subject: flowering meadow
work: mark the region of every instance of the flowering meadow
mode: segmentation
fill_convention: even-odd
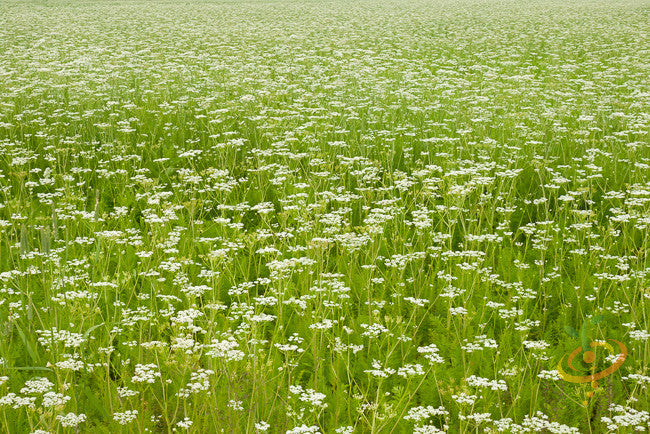
[[[0,9],[0,433],[478,433],[632,433],[650,429],[650,235],[650,3],[646,0],[241,0],[104,0],[3,0]],[[565,382],[557,365],[576,376],[613,368],[615,372],[590,383]]]

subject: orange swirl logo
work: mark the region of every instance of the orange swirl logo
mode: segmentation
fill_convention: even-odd
[[[593,387],[597,387],[597,380],[601,379],[615,372],[625,361],[627,357],[627,349],[624,344],[616,340],[609,339],[618,345],[618,351],[615,351],[613,346],[607,342],[593,341],[589,343],[590,348],[603,347],[607,349],[611,357],[618,355],[613,364],[607,368],[599,372],[592,372],[596,369],[593,367],[591,375],[572,375],[563,370],[562,363],[565,356],[563,356],[557,366],[558,373],[563,380],[574,383],[584,383],[591,382]],[[574,365],[574,360],[579,353],[583,350],[582,346],[575,349],[568,357],[568,366],[574,371],[579,371]],[[582,360],[588,364],[594,364],[596,357],[595,352],[587,349],[582,356]]]

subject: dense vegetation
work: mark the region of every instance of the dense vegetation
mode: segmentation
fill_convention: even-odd
[[[3,1],[0,10],[0,427],[10,433],[100,432],[299,433],[631,432],[649,428],[650,178],[650,4],[646,1],[415,0],[411,1],[43,1]],[[561,381],[556,368],[581,344],[614,339],[624,344],[629,354],[619,370],[593,384]],[[596,361],[574,365],[582,374],[599,371],[619,360],[607,347],[594,347]]]

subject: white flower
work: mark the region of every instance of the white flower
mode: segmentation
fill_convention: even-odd
[[[63,405],[71,399],[71,397],[62,395],[61,393],[50,392],[46,392],[43,396],[43,400],[42,405],[47,408],[50,407],[59,406]]]
[[[427,346],[422,346],[417,348],[417,352],[424,354],[424,356],[431,364],[436,363],[440,363],[440,364],[444,363],[444,360],[438,353],[439,350],[435,344],[431,344]]]
[[[539,374],[537,375],[539,378],[553,380],[560,380],[560,378],[559,374],[557,370],[541,370]]]
[[[211,344],[204,346],[211,349],[204,354],[217,358],[222,358],[228,361],[237,361],[241,360],[245,357],[245,353],[237,349],[239,345],[232,336],[227,339],[221,341],[217,340],[213,340]]]
[[[136,383],[143,382],[150,383],[150,384],[155,382],[157,377],[160,378],[161,376],[160,372],[157,369],[159,368],[154,364],[145,364],[147,365],[140,364],[135,365],[135,373],[131,379],[132,382]]]
[[[122,413],[114,413],[113,415],[113,419],[122,425],[125,425],[134,420],[137,418],[138,412],[137,410],[128,410]]]
[[[466,378],[467,384],[474,387],[488,387],[492,390],[498,390],[507,391],[507,386],[504,380],[491,380],[473,375]]]
[[[176,424],[178,427],[188,429],[193,423],[189,418],[185,417],[182,421],[177,422]]]
[[[30,408],[34,408],[35,406],[36,397],[24,397],[18,396],[14,393],[8,393],[8,394],[0,398],[0,406],[9,405],[13,407],[11,408],[17,409],[24,406]]]
[[[304,424],[302,425],[294,428],[290,430],[286,431],[286,434],[320,434],[321,432],[318,426],[308,426]]]
[[[254,425],[256,429],[257,430],[263,432],[267,431],[270,427],[270,426],[271,425],[264,421],[260,421]]]
[[[122,398],[124,397],[128,397],[137,395],[140,392],[131,390],[126,387],[119,387],[117,388],[118,396]]]
[[[414,427],[413,434],[432,434],[445,433],[447,428],[446,426],[445,429],[446,430],[442,430],[437,427],[433,425],[421,425],[423,426],[418,426]]]
[[[78,415],[71,412],[65,415],[57,415],[56,418],[61,424],[64,427],[75,427],[86,420],[85,414],[80,414]]]
[[[463,315],[467,314],[469,312],[463,307],[458,307],[454,308],[449,308],[449,311],[452,316]]]
[[[459,404],[464,404],[473,405],[478,397],[475,395],[470,395],[463,392],[458,395],[452,395],[452,399],[458,403]]]
[[[418,364],[407,364],[397,369],[397,374],[405,378],[409,377],[416,376],[424,375],[425,373],[422,368],[422,365]]]
[[[635,340],[641,340],[645,341],[649,339],[650,337],[650,333],[649,333],[645,330],[631,330],[629,333],[630,337]]]
[[[227,405],[227,407],[231,408],[236,411],[242,411],[244,408],[242,404],[244,403],[241,401],[234,400],[230,400]]]
[[[386,367],[387,368],[382,368],[381,363],[374,359],[372,365],[374,369],[368,370],[363,371],[377,377],[381,377],[385,378],[395,373],[396,372],[394,369]]]
[[[423,407],[422,405],[417,407],[413,407],[409,409],[408,414],[403,418],[407,420],[411,420],[415,422],[419,422],[428,419],[433,416],[449,415],[449,412],[442,406],[435,408],[432,406]]]
[[[59,330],[56,328],[52,328],[52,330],[37,330],[36,333],[39,334],[38,342],[42,345],[49,349],[54,344],[58,342],[63,344],[65,348],[78,348],[85,340],[82,334],[70,332],[66,330]]]
[[[523,341],[523,345],[527,348],[529,349],[542,350],[547,348],[551,345],[544,341]]]
[[[55,385],[46,378],[40,377],[25,382],[25,387],[21,388],[20,393],[25,394],[42,394],[53,389]]]

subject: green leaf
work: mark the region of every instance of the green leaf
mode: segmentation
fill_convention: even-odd
[[[87,339],[92,331],[105,324],[103,322],[101,323],[91,327],[85,332],[83,337],[85,341]]]
[[[10,370],[27,371],[25,370],[44,371],[53,371],[49,368],[45,367],[40,367],[37,366],[33,367],[6,367],[2,369]]]
[[[583,349],[583,351],[588,351],[590,348],[590,344],[587,332],[588,332],[588,321],[585,320],[581,328],[580,333],[581,345]]]
[[[105,420],[105,423],[109,423],[111,419],[110,415],[104,406],[103,406],[101,401],[96,397],[94,393],[92,393],[90,387],[86,387],[83,392],[89,403],[91,408],[95,410],[103,416]]]
[[[604,319],[604,315],[602,314],[600,314],[593,317],[592,317],[590,321],[592,325],[595,325],[603,321]]]
[[[570,326],[565,326],[564,330],[565,330],[567,334],[574,338],[578,338],[579,336],[579,334],[577,330]]]
[[[21,328],[18,324],[15,324],[17,330],[25,348],[27,352],[31,358],[36,364],[40,364],[40,359],[27,340],[27,339],[24,333]]]

